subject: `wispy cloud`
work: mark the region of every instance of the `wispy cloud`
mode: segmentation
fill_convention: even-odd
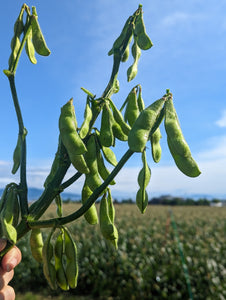
[[[156,195],[169,194],[175,195],[204,194],[214,195],[226,194],[225,182],[226,174],[226,145],[226,136],[218,136],[210,140],[208,149],[193,155],[197,162],[202,173],[198,178],[191,178],[186,176],[179,171],[175,165],[172,158],[170,165],[157,165],[150,164],[152,174],[150,183],[147,188],[148,193],[150,198]],[[116,185],[111,186],[112,192],[117,197],[128,197],[135,198],[138,188],[137,178],[139,171],[139,167],[126,167],[115,177]],[[45,179],[50,169],[50,165],[46,164],[35,164],[27,170],[28,180],[28,186],[31,187],[42,188]],[[18,181],[18,175],[15,176],[11,175],[11,163],[2,161],[0,161],[0,188],[13,181]],[[66,191],[80,194],[83,183],[84,177],[82,177]],[[65,179],[66,180],[72,176],[75,172],[74,167],[71,167]]]
[[[226,109],[222,111],[222,115],[220,119],[216,121],[216,125],[218,125],[220,127],[226,127]]]

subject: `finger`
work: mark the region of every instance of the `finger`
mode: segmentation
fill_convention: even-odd
[[[4,287],[4,286],[8,285],[8,284],[12,279],[14,275],[14,270],[9,271],[11,272],[5,272],[1,267],[0,269],[0,289],[1,291]]]
[[[2,259],[2,268],[5,272],[9,272],[14,268],[20,263],[22,257],[21,252],[15,245],[14,247],[7,252]]]
[[[15,298],[15,294],[14,289],[10,286],[5,286],[0,292],[0,300],[14,300]]]
[[[7,243],[5,239],[0,239],[0,252],[4,249]]]

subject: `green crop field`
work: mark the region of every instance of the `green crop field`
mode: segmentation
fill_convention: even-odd
[[[19,244],[24,257],[23,262],[15,269],[15,277],[12,283],[18,295],[17,299],[49,299],[49,295],[54,299],[77,299],[81,300],[90,299],[135,299],[189,299],[189,282],[190,286],[190,295],[195,299],[221,299],[226,299],[226,208],[202,207],[181,207],[149,206],[143,216],[135,205],[129,204],[115,204],[116,214],[116,223],[119,233],[118,250],[114,250],[102,237],[98,225],[92,226],[86,223],[84,219],[79,220],[71,224],[70,228],[74,236],[77,245],[79,258],[79,271],[78,288],[63,293],[59,290],[51,292],[42,275],[42,266],[33,260],[27,246],[28,240],[21,240]],[[171,209],[177,226],[178,234],[184,257],[184,265],[182,265],[182,258],[178,242],[175,235],[175,231],[169,216],[169,209]],[[70,213],[78,204],[64,204],[64,215]],[[47,212],[45,217],[50,217],[55,215],[56,206],[52,206]],[[189,277],[184,272],[187,265]]]

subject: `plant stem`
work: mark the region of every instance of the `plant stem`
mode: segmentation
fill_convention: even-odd
[[[22,138],[23,136],[22,143],[22,152],[20,166],[20,175],[19,194],[22,218],[27,216],[28,214],[28,210],[27,189],[26,168],[26,137],[24,136],[24,132],[25,130],[22,115],[19,104],[19,102],[16,90],[15,83],[15,78],[14,74],[9,75],[8,77],[11,91],[15,109],[17,117],[19,128],[19,136],[20,134]]]
[[[45,227],[60,226],[71,222],[77,219],[83,215],[92,205],[102,193],[104,191],[119,172],[134,152],[132,150],[128,149],[116,166],[112,171],[105,181],[99,186],[82,206],[82,207],[73,213],[65,217],[60,218],[56,218],[48,220],[38,221],[28,221],[28,225],[32,228],[37,227]]]

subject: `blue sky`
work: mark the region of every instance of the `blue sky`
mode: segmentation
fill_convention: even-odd
[[[226,85],[226,22],[225,18],[226,4],[225,0],[213,1],[190,0],[186,2],[177,0],[171,1],[155,1],[143,0],[144,19],[147,31],[154,45],[149,51],[142,51],[137,77],[130,83],[126,83],[126,71],[132,62],[132,58],[122,65],[119,73],[120,91],[114,97],[116,105],[120,106],[133,86],[141,83],[146,106],[162,96],[168,87],[173,94],[175,105],[184,135],[202,172],[198,178],[189,178],[178,171],[169,152],[163,126],[162,128],[162,158],[159,164],[153,163],[149,149],[149,162],[152,172],[152,177],[148,187],[149,197],[158,194],[173,194],[177,195],[204,194],[221,197],[226,194],[225,180],[226,176],[226,102],[224,89]],[[108,82],[112,65],[112,58],[107,55],[114,41],[120,33],[125,21],[137,8],[140,2],[132,0],[63,1],[47,1],[25,1],[30,6],[36,6],[39,17],[39,21],[49,47],[53,53],[47,58],[36,55],[38,61],[37,65],[32,65],[23,52],[16,75],[17,88],[25,125],[28,130],[27,140],[28,148],[28,187],[41,187],[51,165],[52,159],[56,151],[58,136],[58,120],[61,106],[73,96],[78,123],[81,124],[86,97],[79,87],[83,86],[100,97]],[[0,188],[11,181],[19,178],[10,174],[12,166],[12,156],[18,133],[18,127],[7,79],[1,71],[0,76],[0,99],[1,103],[0,118],[1,141],[0,146]],[[2,15],[0,20],[1,36],[0,53],[0,70],[7,68],[14,22],[24,2],[10,0],[2,4]],[[126,195],[134,197],[137,189],[137,175],[141,166],[140,154],[135,154],[126,165],[124,170],[116,177],[117,185],[111,189],[115,195]],[[127,149],[127,144],[116,143],[116,153],[118,160]],[[79,192],[82,182],[81,180],[69,189],[73,192]],[[69,176],[75,171],[70,169]]]

